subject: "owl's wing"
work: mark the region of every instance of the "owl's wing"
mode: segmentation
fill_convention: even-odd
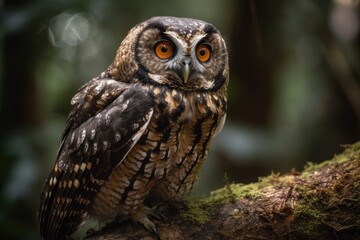
[[[145,131],[153,113],[152,98],[141,87],[120,82],[110,79],[97,79],[85,84],[74,97],[72,101],[73,109],[68,118],[54,168],[46,181],[42,192],[39,213],[40,230],[44,239],[63,239],[65,235],[71,234],[80,226],[87,214],[86,210],[96,194],[113,169],[120,163]]]

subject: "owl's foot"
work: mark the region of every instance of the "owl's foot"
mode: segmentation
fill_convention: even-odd
[[[144,205],[140,205],[132,215],[131,218],[134,222],[137,222],[141,224],[149,231],[155,234],[159,237],[155,224],[148,218],[151,217],[160,220],[164,217],[161,215],[159,215],[154,212],[153,209],[148,207]]]

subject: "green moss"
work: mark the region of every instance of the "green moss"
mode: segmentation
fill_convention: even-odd
[[[228,184],[224,187],[215,191],[211,192],[209,197],[204,199],[193,199],[187,204],[188,210],[180,212],[182,218],[201,224],[205,223],[210,220],[214,207],[215,209],[218,205],[248,197],[254,198],[260,194],[260,189],[264,188],[264,179],[260,179],[258,183],[254,183],[245,185],[239,184]]]
[[[344,148],[348,148],[346,149],[352,151],[359,153],[360,151],[360,141],[357,142],[353,144],[345,145],[343,145]]]
[[[294,231],[303,234],[301,235],[305,237],[308,239],[316,239],[317,237],[318,230],[318,226],[322,224],[323,220],[323,216],[324,217],[322,212],[314,208],[310,205],[304,205],[300,208],[297,208],[294,212],[294,220],[293,224],[294,228]]]
[[[318,227],[323,223],[324,217],[324,209],[327,204],[329,200],[329,196],[324,192],[314,194],[314,190],[311,189],[311,186],[305,184],[297,187],[298,191],[301,192],[301,199],[296,208],[294,208],[293,217],[294,217],[293,224],[294,229],[295,233],[299,233],[304,236],[308,239],[316,239],[318,232]]]
[[[255,198],[261,195],[263,189],[272,184],[276,183],[280,183],[279,180],[280,173],[271,173],[271,175],[264,177],[259,177],[259,181],[255,183],[245,184],[247,185],[241,184],[227,184],[224,188],[216,190],[211,192],[210,196],[207,200],[208,203],[222,203],[229,202],[235,199],[239,200],[246,197]]]
[[[219,205],[230,202],[240,200],[246,197],[251,198],[255,198],[260,196],[262,189],[269,185],[271,183],[278,180],[279,174],[272,173],[270,176],[259,178],[259,182],[243,185],[245,184],[232,184],[228,183],[222,188],[211,192],[209,197],[202,199],[193,199],[187,204],[188,210],[180,213],[184,219],[199,223],[204,223],[210,220],[214,207],[215,208]]]
[[[239,184],[231,184],[227,185],[223,188],[212,192],[211,193],[208,199],[206,199],[206,203],[209,204],[218,204],[223,203],[230,202],[236,199],[237,200],[241,199],[245,197],[256,197],[259,193],[260,186],[259,183],[252,183],[247,185]]]
[[[210,210],[206,208],[202,202],[202,200],[197,200],[195,201],[190,201],[192,202],[188,204],[188,209],[180,212],[181,217],[186,220],[189,221],[201,224],[203,224],[209,221],[211,216]]]
[[[302,173],[302,177],[305,177],[311,174],[315,171],[320,168],[350,161],[359,156],[360,152],[360,142],[356,143],[351,145],[344,145],[342,146],[346,149],[345,150],[344,152],[338,155],[335,155],[333,159],[325,161],[322,162],[317,164],[318,163],[309,162],[305,165],[304,170]]]

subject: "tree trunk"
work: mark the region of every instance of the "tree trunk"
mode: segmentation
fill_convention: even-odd
[[[113,223],[102,229],[87,236],[86,240],[146,239],[239,239],[360,239],[360,142],[351,146],[347,146],[344,152],[330,160],[317,165],[313,164],[308,164],[303,172],[292,171],[283,175],[275,174],[262,178],[256,183],[246,185],[238,184],[228,184],[223,188],[212,192],[208,198],[200,199],[192,199],[179,203],[159,206],[158,210],[166,217],[167,221],[154,220],[159,237],[147,231],[140,225],[127,222],[120,224]]]

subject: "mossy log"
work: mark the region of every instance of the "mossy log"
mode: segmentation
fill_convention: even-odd
[[[200,199],[193,199],[179,203],[160,206],[158,210],[168,219],[163,221],[154,220],[157,226],[158,236],[147,231],[140,225],[129,222],[125,222],[121,224],[111,224],[104,228],[87,236],[87,240],[143,239],[220,239],[350,239],[360,239],[360,142],[347,147],[342,154],[336,156],[331,160],[318,164],[308,164],[303,172],[292,171],[286,174],[273,174],[260,180],[256,183],[246,185],[238,184],[228,184],[223,188],[212,192],[208,198]]]

